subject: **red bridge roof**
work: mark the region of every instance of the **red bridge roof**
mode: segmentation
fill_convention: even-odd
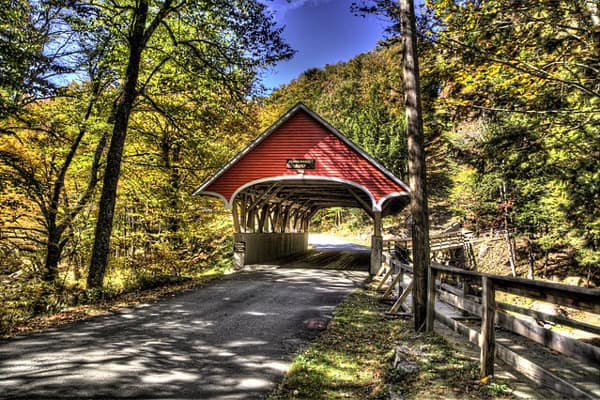
[[[223,199],[227,208],[231,208],[233,200],[240,191],[258,183],[287,181],[291,182],[326,181],[342,183],[366,193],[371,201],[372,211],[381,211],[383,204],[386,200],[408,195],[409,188],[400,180],[303,104],[298,104],[203,184],[195,193],[216,196]]]

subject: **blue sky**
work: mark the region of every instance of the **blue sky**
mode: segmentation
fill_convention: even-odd
[[[262,0],[274,13],[279,25],[285,26],[283,36],[286,40],[297,52],[292,60],[281,63],[272,70],[265,73],[263,79],[263,84],[270,90],[292,80],[306,70],[314,67],[321,68],[326,65],[348,60],[357,54],[371,50],[383,36],[385,22],[374,16],[360,17],[354,16],[350,9],[351,4],[358,0]]]

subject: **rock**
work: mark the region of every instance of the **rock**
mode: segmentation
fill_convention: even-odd
[[[479,258],[483,258],[488,252],[489,250],[489,246],[486,244],[484,243],[479,246],[478,256]]]
[[[390,391],[387,398],[389,400],[404,400],[404,397],[399,393],[392,390],[390,390]]]
[[[576,276],[568,276],[570,277],[566,277],[563,281],[563,283],[567,285],[578,286],[584,286],[585,282],[583,278]]]
[[[412,354],[413,354],[412,350],[406,346],[395,347],[395,358],[393,363],[393,367],[398,370],[405,374],[412,374],[418,371],[419,368],[416,362],[412,361],[407,357]]]

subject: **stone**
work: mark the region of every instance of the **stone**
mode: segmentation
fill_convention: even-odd
[[[567,285],[578,286],[584,286],[585,282],[586,281],[582,278],[577,276],[569,276],[564,279],[563,283]]]
[[[478,257],[481,258],[482,258],[488,253],[489,249],[489,245],[488,245],[484,243],[479,246]]]

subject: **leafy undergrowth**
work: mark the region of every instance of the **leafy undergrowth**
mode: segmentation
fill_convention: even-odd
[[[96,315],[103,314],[118,309],[156,300],[165,296],[200,286],[223,276],[225,270],[219,269],[206,270],[202,275],[192,278],[180,278],[162,282],[147,289],[116,294],[104,293],[98,293],[96,297],[87,301],[91,304],[84,304],[65,308],[60,311],[51,314],[39,315],[26,319],[18,320],[10,324],[5,325],[0,334],[0,338],[5,339],[20,335],[38,332],[51,328],[67,325]]]
[[[465,399],[479,399],[510,398],[506,385],[493,382],[481,383],[478,378],[478,363],[462,355],[452,348],[443,338],[436,334],[416,334],[409,321],[385,318],[384,311],[390,307],[380,303],[373,292],[361,289],[355,292],[337,308],[335,317],[326,331],[295,359],[284,379],[270,395],[269,400],[296,399],[385,399],[392,398],[415,399],[429,398],[438,399],[456,398]],[[392,367],[397,346],[407,349],[412,362],[416,363],[418,370],[410,372]]]

